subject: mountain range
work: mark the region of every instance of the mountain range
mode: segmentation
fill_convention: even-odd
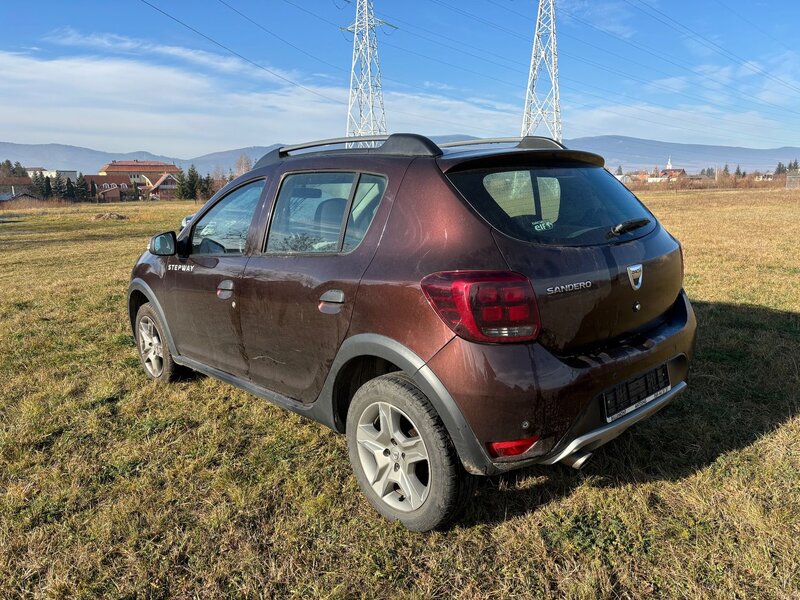
[[[778,162],[788,163],[800,156],[800,147],[787,147],[768,149],[678,143],[609,135],[565,140],[567,147],[595,152],[605,157],[608,167],[612,169],[622,166],[626,172],[641,169],[651,170],[657,166],[663,168],[670,159],[674,167],[686,169],[691,174],[708,167],[722,167],[727,163],[732,171],[738,164],[744,171],[773,170]],[[38,166],[47,169],[77,170],[86,174],[95,173],[105,164],[113,160],[155,160],[173,163],[185,169],[193,163],[201,174],[212,173],[218,168],[227,173],[243,153],[255,163],[261,156],[282,144],[266,146],[253,146],[222,151],[186,159],[153,154],[143,151],[124,153],[114,153],[61,144],[22,144],[0,141],[0,162],[8,158],[12,163],[18,161],[25,166]],[[432,136],[438,142],[473,139],[465,135]]]

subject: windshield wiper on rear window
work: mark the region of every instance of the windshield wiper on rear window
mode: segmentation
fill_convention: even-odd
[[[623,234],[648,225],[652,221],[648,218],[640,218],[626,221],[616,225],[609,230],[609,237],[622,235]]]

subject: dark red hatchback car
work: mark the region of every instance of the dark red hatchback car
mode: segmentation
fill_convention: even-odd
[[[171,381],[180,365],[216,377],[346,434],[353,471],[365,495],[380,513],[415,530],[428,530],[452,518],[473,492],[474,475],[490,475],[532,464],[564,463],[579,468],[596,448],[665,406],[684,390],[695,338],[696,320],[683,288],[682,246],[632,194],[603,168],[603,158],[542,138],[459,142],[440,146],[419,135],[397,134],[386,137],[324,141],[276,150],[262,158],[252,170],[221,189],[179,232],[156,235],[134,268],[129,289],[129,317],[146,373],[156,380]]]

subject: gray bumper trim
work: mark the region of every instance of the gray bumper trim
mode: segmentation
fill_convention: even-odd
[[[639,421],[650,416],[667,405],[686,389],[687,385],[685,381],[680,381],[669,392],[625,416],[613,422],[595,429],[573,439],[566,445],[558,449],[553,453],[536,462],[540,464],[546,464],[551,465],[580,450],[591,451],[616,438],[630,427]]]

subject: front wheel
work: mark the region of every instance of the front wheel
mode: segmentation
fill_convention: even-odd
[[[474,478],[465,472],[444,426],[426,396],[408,379],[402,375],[388,374],[369,381],[357,391],[348,410],[347,435],[350,462],[360,487],[372,505],[387,519],[400,521],[410,530],[427,531],[444,524],[455,517],[474,491]]]
[[[156,312],[149,303],[145,303],[138,310],[135,323],[136,341],[141,362],[147,375],[152,379],[163,382],[175,381],[177,374],[177,365],[173,362],[168,343],[164,335],[164,328]]]

